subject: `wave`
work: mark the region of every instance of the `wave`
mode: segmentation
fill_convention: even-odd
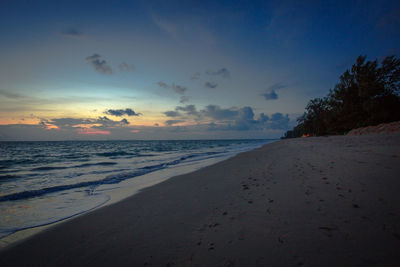
[[[59,166],[44,166],[42,167],[38,167],[30,170],[33,171],[45,171],[50,170],[65,169],[69,167]]]
[[[181,157],[178,159],[167,162],[154,165],[151,165],[136,169],[136,170],[131,172],[114,175],[107,176],[106,178],[99,180],[82,182],[73,184],[61,185],[39,189],[20,192],[10,194],[2,196],[0,196],[0,202],[7,201],[19,200],[24,199],[41,196],[47,194],[67,190],[86,187],[95,187],[106,184],[116,184],[122,181],[163,169],[173,166],[177,165],[186,160],[204,156],[209,153],[197,153]],[[111,162],[99,162],[91,165],[97,165],[102,164],[108,165],[113,163]],[[35,169],[45,170],[56,167],[41,167]]]
[[[20,176],[18,175],[0,175],[0,181],[2,180],[6,180],[20,178]]]
[[[105,198],[102,202],[101,202],[89,208],[85,209],[82,210],[69,215],[63,216],[60,217],[56,219],[52,219],[46,222],[39,223],[27,225],[20,227],[4,228],[0,228],[0,239],[16,232],[19,231],[32,228],[49,225],[58,222],[68,219],[73,217],[90,211],[102,206],[103,205],[110,200],[110,196],[104,194]]]
[[[118,163],[116,162],[101,162],[97,163],[87,163],[71,167],[72,168],[80,168],[94,166],[106,166],[115,165]]]
[[[114,162],[99,162],[97,163],[88,163],[72,166],[45,166],[32,169],[30,170],[33,171],[41,171],[56,170],[60,169],[77,168],[81,168],[93,166],[106,166],[115,165],[118,163]]]
[[[112,152],[97,153],[96,155],[99,156],[108,157],[125,156],[135,156],[138,154],[136,153],[131,153],[123,151],[114,151]]]

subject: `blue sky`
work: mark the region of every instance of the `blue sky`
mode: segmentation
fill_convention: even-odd
[[[0,140],[126,139],[275,138],[296,124],[296,118],[302,114],[307,103],[311,98],[324,96],[335,85],[340,75],[361,55],[367,55],[369,59],[381,59],[386,56],[399,54],[400,5],[395,1],[297,1],[49,1],[3,1],[0,11],[0,59]]]

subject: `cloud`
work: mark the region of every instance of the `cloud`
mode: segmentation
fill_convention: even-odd
[[[166,123],[165,124],[169,125],[167,126],[172,126],[172,125],[184,122],[184,120],[168,120],[164,122]]]
[[[215,139],[228,138],[232,139],[245,138],[279,138],[287,128],[285,128],[289,119],[288,116],[280,113],[274,113],[269,117],[262,113],[257,116],[252,107],[234,108],[222,108],[218,106],[207,110],[231,111],[233,113],[222,116],[221,114],[214,116],[222,119],[219,120],[204,116],[206,108],[198,110],[195,106],[189,105],[180,108],[192,113],[196,110],[203,119],[194,123],[188,118],[184,118],[177,117],[162,123],[161,125],[157,123],[151,126],[127,125],[128,121],[125,119],[115,121],[106,117],[88,118],[71,118],[43,119],[41,124],[30,125],[28,124],[18,124],[0,125],[0,140],[4,141],[27,140],[127,140],[137,139],[141,140],[188,139]],[[180,111],[184,117],[188,115],[183,111]],[[185,126],[178,125],[185,122]],[[296,120],[290,120],[290,124]],[[55,124],[61,126],[56,128]]]
[[[197,110],[196,105],[187,105],[185,106],[177,106],[174,111],[168,111],[163,114],[170,115],[173,117],[177,117],[182,120],[187,120],[194,117],[198,124],[203,126],[205,122],[208,126],[208,130],[233,131],[255,131],[278,130],[288,130],[290,118],[289,120],[288,114],[284,115],[281,113],[274,113],[270,117],[261,112],[256,118],[252,107],[247,106],[240,108],[222,108],[217,105],[208,105],[203,109]]]
[[[189,101],[190,98],[187,96],[182,96],[181,95],[180,100],[179,102],[183,104]]]
[[[275,113],[271,115],[271,116],[269,124],[269,128],[277,130],[286,130],[290,127],[288,125],[290,120],[288,114],[284,115],[281,113]]]
[[[176,111],[175,111],[167,111],[163,113],[168,117],[178,117],[182,115],[178,112]]]
[[[19,94],[3,90],[0,90],[0,96],[4,96],[4,97],[12,99],[16,99],[23,98],[23,96]]]
[[[118,117],[126,115],[129,116],[138,116],[142,115],[141,113],[137,113],[133,110],[129,108],[124,109],[126,110],[122,109],[109,109],[104,112],[106,114],[114,116],[118,116]]]
[[[201,113],[205,116],[218,120],[234,119],[238,114],[238,111],[233,109],[223,109],[216,105],[209,105],[203,110],[201,110]]]
[[[259,121],[264,123],[268,121],[269,119],[269,117],[263,113],[260,113],[259,117]]]
[[[266,93],[262,94],[266,100],[274,100],[278,99],[278,95],[276,94],[275,90],[272,90]]]
[[[94,54],[91,56],[86,57],[86,61],[89,62],[94,69],[101,74],[113,74],[113,70],[108,64],[105,60],[103,60],[99,54]]]
[[[172,88],[175,92],[179,94],[183,94],[187,91],[187,87],[179,85],[177,85],[173,84],[172,87]]]
[[[188,105],[184,106],[180,106],[176,107],[176,111],[181,111],[187,114],[188,115],[200,116],[199,115],[199,113],[196,108],[195,105]]]
[[[126,118],[123,119],[119,122],[126,125],[129,125],[130,124],[129,121],[128,122]]]
[[[213,82],[207,82],[203,85],[207,88],[209,88],[213,89],[217,87],[219,85],[217,83]]]
[[[167,83],[160,81],[157,84],[161,87],[167,89],[171,89],[175,92],[179,94],[184,94],[188,89],[187,87],[180,85],[178,85],[174,83],[172,85],[168,85]]]
[[[266,100],[275,100],[279,98],[278,93],[277,95],[276,91],[287,87],[287,86],[280,83],[276,83],[268,87],[268,91],[266,93],[262,94]]]
[[[207,76],[208,75],[215,76],[220,76],[224,78],[228,78],[230,77],[230,73],[228,69],[226,68],[222,68],[220,69],[215,71],[209,70],[206,71]]]
[[[75,118],[56,118],[51,120],[43,119],[41,120],[40,124],[44,126],[47,125],[52,125],[56,126],[60,128],[65,127],[71,127],[76,125],[87,124],[93,124],[93,120],[89,119]]]
[[[215,120],[217,123],[209,129],[230,130],[242,131],[251,130],[260,130],[266,127],[266,122],[264,115],[255,120],[254,113],[252,108],[248,106],[238,109],[232,108],[221,108],[215,105],[210,105],[200,112],[205,116],[209,117]]]
[[[116,121],[112,120],[105,116],[101,117],[96,118],[98,119],[89,119],[89,122],[85,124],[95,124],[91,127],[94,128],[103,129],[105,128],[122,126],[124,125],[128,125],[129,123],[125,118],[120,121]],[[100,126],[96,125],[99,124],[100,124]]]
[[[135,71],[136,69],[136,67],[135,66],[131,64],[127,64],[126,62],[122,62],[122,63],[118,65],[118,69],[122,72],[124,72]]]
[[[62,31],[61,30],[61,34],[68,37],[79,37],[83,36],[83,33],[77,29],[72,27],[66,29]]]
[[[167,89],[169,88],[169,85],[164,82],[160,81],[157,83],[160,87]]]
[[[105,116],[102,117],[95,118],[55,118],[50,120],[46,119],[41,119],[39,125],[49,128],[49,127],[54,126],[57,128],[65,129],[66,128],[99,128],[97,129],[108,127],[113,127],[127,125],[130,123],[125,118],[120,121],[116,121],[112,120]],[[84,127],[81,125],[87,125]]]

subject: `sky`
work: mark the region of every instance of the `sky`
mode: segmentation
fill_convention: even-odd
[[[380,59],[390,55],[398,56],[400,51],[400,1],[138,1],[41,1],[3,0],[0,5],[0,140],[63,140],[164,139],[225,139],[278,138],[287,130],[293,127],[310,99],[325,96],[339,80],[339,76],[354,63],[358,55],[366,55],[369,60]]]

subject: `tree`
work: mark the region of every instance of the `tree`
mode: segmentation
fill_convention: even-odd
[[[314,135],[337,134],[342,134],[352,129],[382,123],[400,120],[400,60],[393,56],[386,57],[379,66],[378,60],[370,61],[366,61],[366,56],[359,56],[354,65],[340,76],[339,81],[326,97],[313,99],[307,104],[305,113],[298,120],[300,127],[304,132]]]
[[[306,112],[297,120],[303,125],[304,133],[316,135],[325,135],[327,132],[327,120],[329,116],[328,113],[329,113],[328,98],[315,98],[310,101],[306,107]]]

